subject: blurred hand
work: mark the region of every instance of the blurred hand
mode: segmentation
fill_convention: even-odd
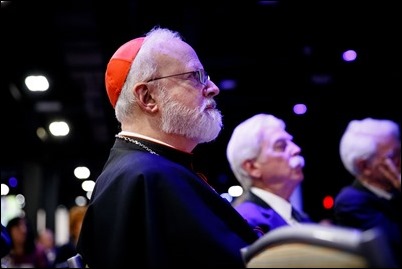
[[[379,166],[379,169],[383,174],[390,182],[397,190],[401,191],[401,174],[393,162],[390,158],[386,158],[383,163]]]

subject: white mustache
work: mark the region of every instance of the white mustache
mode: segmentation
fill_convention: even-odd
[[[295,156],[294,156],[289,159],[289,165],[293,168],[295,168],[299,166],[302,167],[304,167],[305,163],[305,161],[303,157],[299,155]]]
[[[212,109],[210,108],[215,109],[216,107],[216,101],[212,99],[207,99],[203,105],[202,106],[202,110],[208,109]]]

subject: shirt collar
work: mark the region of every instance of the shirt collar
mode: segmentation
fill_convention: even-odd
[[[389,193],[385,191],[384,190],[369,184],[367,182],[361,181],[362,185],[363,185],[372,192],[378,196],[386,199],[389,200],[392,198],[392,194]]]
[[[251,187],[251,192],[252,192],[266,202],[275,211],[283,218],[288,222],[292,220],[291,214],[292,206],[288,201],[277,195],[259,188],[255,187]]]
[[[120,134],[119,135],[134,137],[142,138],[148,140],[161,144],[163,144],[170,147],[175,148],[171,145],[156,139],[134,132],[126,131],[122,131],[118,133]]]

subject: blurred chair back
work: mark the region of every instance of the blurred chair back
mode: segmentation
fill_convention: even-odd
[[[81,255],[80,254],[76,254],[76,255],[71,257],[67,259],[68,268],[86,268],[86,266],[85,266]]]
[[[242,256],[245,263],[246,268],[398,268],[390,253],[390,246],[385,242],[381,232],[376,229],[364,231],[348,228],[317,224],[303,224],[296,226],[284,226],[276,229],[266,234],[249,246],[241,249]]]

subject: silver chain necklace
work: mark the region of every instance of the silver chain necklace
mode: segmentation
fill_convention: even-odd
[[[135,144],[139,146],[147,151],[152,154],[158,155],[160,154],[158,154],[154,151],[142,143],[137,140],[124,136],[120,135],[115,135],[115,137],[123,140],[127,142]]]

